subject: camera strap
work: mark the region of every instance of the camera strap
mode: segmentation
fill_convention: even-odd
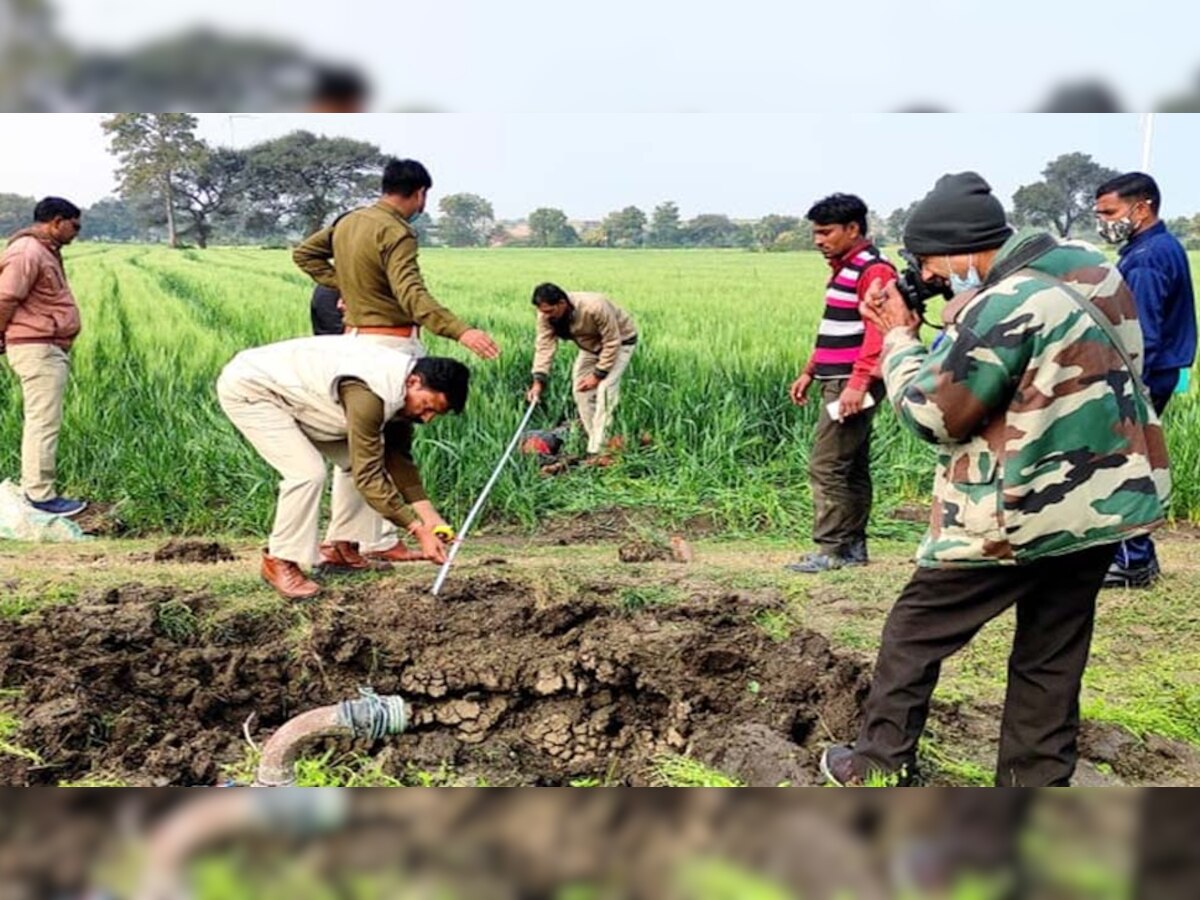
[[[979,288],[980,292],[994,286],[1012,274],[1027,268],[1036,260],[1060,245],[1049,233],[1043,232],[1021,244],[1013,255],[1003,260],[989,271],[988,275]]]
[[[1113,345],[1125,366],[1148,408],[1153,412],[1154,407],[1150,394],[1138,372],[1123,341],[1110,320],[1091,300],[1062,280],[1041,271],[1030,269],[1026,271],[1030,277],[1051,281],[1073,299],[1105,334]]]

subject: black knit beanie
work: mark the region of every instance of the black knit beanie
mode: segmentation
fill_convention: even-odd
[[[919,256],[968,253],[998,248],[1014,233],[1007,223],[1003,207],[993,194],[987,182],[975,172],[942,175],[928,194],[918,204],[905,225],[903,239],[906,249]]]

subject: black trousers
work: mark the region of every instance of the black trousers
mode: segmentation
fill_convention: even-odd
[[[878,406],[874,406],[840,422],[829,416],[827,404],[837,400],[849,382],[848,378],[817,381],[821,407],[813,446],[810,452],[809,465],[810,484],[813,501],[813,541],[820,550],[830,555],[847,555],[857,543],[864,543],[872,505],[873,488],[870,467],[870,449],[872,422]],[[876,381],[871,392],[878,403],[883,396],[882,383]]]
[[[340,295],[337,290],[318,284],[314,289],[310,305],[310,313],[314,335],[341,335],[344,330],[343,315],[336,305]]]
[[[965,646],[983,625],[1015,604],[1016,630],[1010,657],[996,773],[997,786],[1047,786],[1068,784],[1076,766],[1080,682],[1088,657],[1098,591],[1114,551],[1110,544],[1025,565],[967,569],[919,568],[900,595],[885,624],[862,728],[857,741],[855,766],[861,775],[871,771],[916,773],[916,751],[943,660]]]

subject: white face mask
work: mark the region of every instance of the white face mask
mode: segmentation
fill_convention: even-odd
[[[977,287],[983,282],[974,265],[972,254],[969,259],[967,276],[963,277],[954,272],[947,257],[947,266],[949,273],[948,281],[954,294],[958,294],[970,289]]]

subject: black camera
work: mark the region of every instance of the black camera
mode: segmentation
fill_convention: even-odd
[[[939,296],[949,299],[954,295],[947,280],[939,277],[926,281],[920,275],[921,267],[915,256],[907,250],[901,250],[899,254],[906,265],[905,269],[899,273],[896,283],[897,288],[908,308],[924,319],[926,304],[929,299]]]

